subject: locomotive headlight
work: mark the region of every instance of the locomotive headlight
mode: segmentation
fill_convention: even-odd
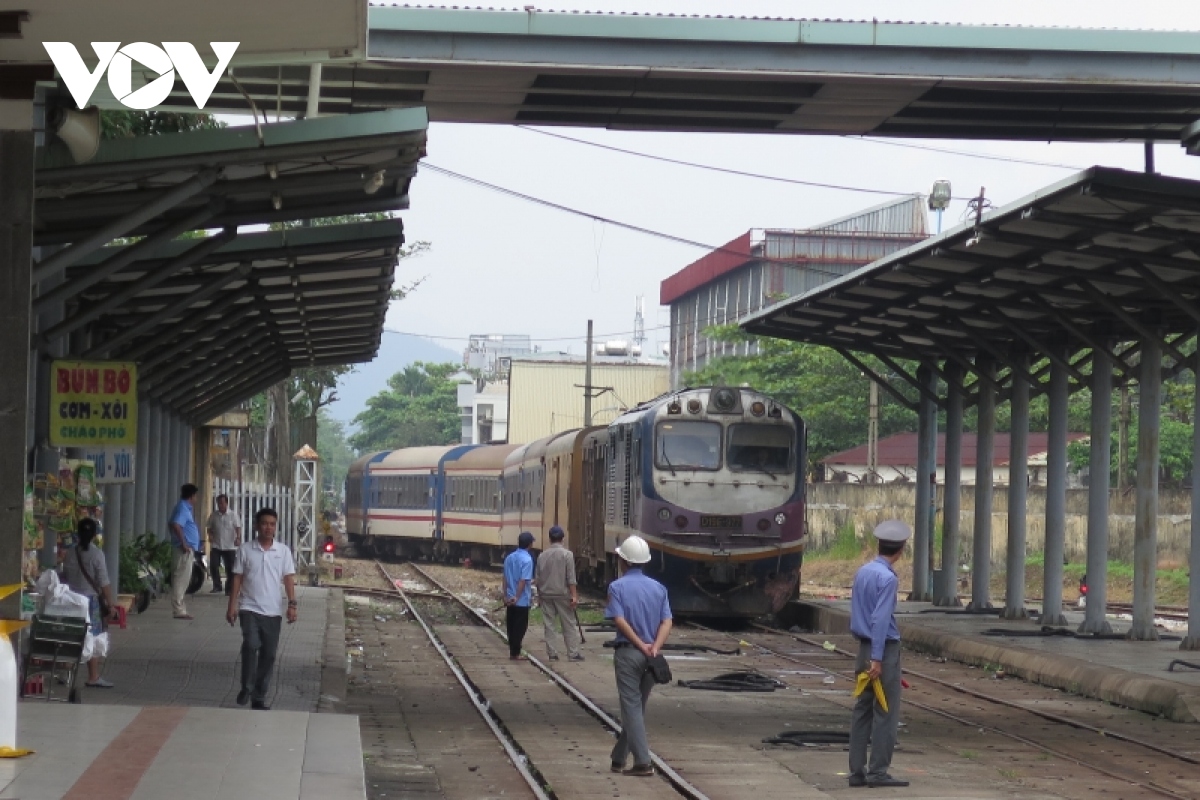
[[[687,526],[687,517],[683,515],[675,516],[675,524],[677,528],[682,529]]]
[[[659,509],[658,514],[659,519],[663,521],[667,521],[670,517],[671,514],[669,509],[664,507]]]
[[[692,399],[688,401],[687,407],[690,414],[699,414],[702,408],[701,402],[697,399]]]
[[[757,525],[758,531],[767,531],[770,525],[770,521],[766,518],[758,519]]]
[[[774,520],[776,524],[782,526],[786,522],[787,516],[782,512],[775,514]]]
[[[756,417],[761,417],[765,412],[765,404],[760,401],[756,401],[751,404],[750,410],[752,415]]]

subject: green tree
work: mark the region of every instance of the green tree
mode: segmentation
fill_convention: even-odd
[[[172,112],[157,110],[144,111],[134,110],[101,110],[100,115],[100,130],[102,139],[112,139],[151,136],[197,130],[223,128],[227,125],[209,114]]]
[[[318,413],[317,440],[316,450],[321,457],[322,482],[324,491],[336,494],[340,493],[350,464],[355,457],[347,437],[345,424],[331,416],[326,408],[322,408]]]
[[[427,445],[445,445],[459,441],[461,431],[457,402],[457,383],[449,378],[462,368],[454,363],[434,364],[417,362],[390,377],[387,389],[368,399],[367,408],[353,420],[359,429],[348,441],[360,453],[378,450]]]

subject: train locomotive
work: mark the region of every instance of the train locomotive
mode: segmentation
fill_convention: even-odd
[[[566,431],[528,444],[418,448],[364,456],[351,467],[346,486],[348,532],[353,543],[374,551],[411,557],[470,559],[476,564],[498,563],[524,529],[535,535],[535,550],[548,546],[546,531],[555,523],[565,529],[581,581],[602,587],[617,576],[616,546],[632,533],[645,538],[653,556],[645,571],[665,584],[676,615],[751,618],[778,610],[798,593],[805,534],[805,426],[799,416],[767,396],[747,388],[708,387],[677,390],[630,410],[606,426]],[[409,499],[420,506],[401,515],[420,516],[420,526],[397,527],[383,479],[402,464],[422,475],[423,496]]]

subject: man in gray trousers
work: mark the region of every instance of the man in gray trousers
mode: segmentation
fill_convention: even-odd
[[[635,535],[627,538],[617,549],[623,575],[608,586],[608,601],[605,616],[614,620],[618,633],[615,639],[614,668],[620,702],[622,731],[611,753],[611,771],[636,776],[654,776],[645,727],[645,708],[656,679],[648,670],[648,661],[659,654],[671,631],[672,619],[666,587],[642,573],[641,565],[650,561],[649,547],[643,539]],[[634,757],[634,764],[627,770],[624,765],[630,750]]]
[[[858,570],[853,584],[851,600],[851,633],[860,641],[855,670],[856,674],[865,673],[871,681],[880,680],[887,704],[887,711],[878,703],[871,686],[859,695],[853,710],[849,754],[849,786],[854,787],[905,787],[910,783],[892,777],[888,772],[896,742],[901,694],[900,637],[894,616],[899,581],[892,567],[902,557],[906,541],[911,537],[911,529],[900,520],[889,520],[879,524],[873,532],[878,542],[878,556]],[[871,752],[868,765],[868,746]]]
[[[559,656],[555,644],[557,632],[554,622],[558,620],[565,646],[571,661],[583,661],[584,657],[580,650],[581,635],[576,623],[575,612],[578,603],[576,570],[572,552],[564,546],[565,532],[559,525],[553,525],[548,532],[551,545],[537,559],[534,583],[538,591],[539,604],[543,612],[544,636],[549,660],[558,660]]]

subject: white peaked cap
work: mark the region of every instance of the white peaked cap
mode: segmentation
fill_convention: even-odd
[[[874,530],[874,535],[878,540],[888,542],[904,542],[911,538],[912,534],[911,528],[905,523],[899,520],[892,519],[881,522]]]

